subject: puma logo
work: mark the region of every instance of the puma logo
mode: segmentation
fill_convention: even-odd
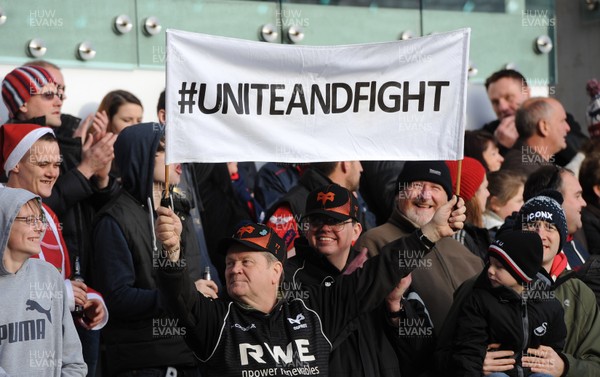
[[[46,315],[50,323],[52,323],[50,309],[43,309],[40,305],[40,304],[30,299],[26,301],[27,308],[26,306],[26,311],[33,310]]]

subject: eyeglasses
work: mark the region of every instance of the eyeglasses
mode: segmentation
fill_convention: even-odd
[[[542,228],[547,231],[550,232],[558,232],[558,231],[557,227],[553,224],[545,221],[539,221],[537,222],[533,222],[524,224],[523,227],[524,230],[532,231],[536,231]]]
[[[39,226],[44,226],[44,227],[48,225],[48,221],[44,215],[39,216],[35,216],[31,215],[30,216],[22,217],[17,216],[15,219],[16,221],[20,221],[24,222],[28,225]]]
[[[58,99],[62,101],[64,97],[64,93],[54,92],[45,92],[41,93],[32,94],[33,96],[37,95],[42,96],[45,100],[52,101],[56,95],[58,98]]]
[[[316,229],[320,228],[326,225],[330,227],[333,230],[338,232],[343,230],[346,224],[354,222],[350,220],[340,222],[339,220],[333,218],[327,217],[309,217],[306,221],[311,228]]]

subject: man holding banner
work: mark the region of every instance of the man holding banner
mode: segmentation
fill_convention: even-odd
[[[170,306],[186,327],[186,341],[203,364],[205,376],[234,377],[312,375],[329,375],[328,364],[333,342],[354,318],[375,308],[404,276],[410,273],[417,260],[408,256],[407,250],[414,251],[413,255],[427,254],[437,241],[452,234],[463,227],[465,209],[463,200],[456,197],[438,209],[430,222],[412,234],[390,244],[382,250],[380,255],[366,262],[361,272],[341,277],[333,287],[307,287],[305,298],[286,299],[281,295],[280,284],[283,278],[283,265],[287,255],[283,241],[269,228],[261,224],[248,224],[240,227],[231,238],[221,240],[220,249],[226,257],[226,286],[231,302],[210,299],[197,292],[186,273],[185,263],[180,262],[180,236],[182,227],[179,219],[170,209],[159,207],[156,234],[168,261],[159,271],[160,287]]]

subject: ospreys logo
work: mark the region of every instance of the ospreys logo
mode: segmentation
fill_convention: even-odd
[[[242,238],[245,233],[247,233],[251,234],[254,232],[255,228],[252,226],[243,226],[245,227],[241,227],[237,232],[237,236],[238,238]]]
[[[297,315],[295,319],[293,318],[287,318],[288,322],[292,325],[296,324],[295,325],[297,326],[293,326],[293,329],[296,330],[303,328],[307,328],[308,327],[306,323],[300,323],[305,320],[305,318],[303,314],[301,313]]]
[[[335,198],[335,193],[331,192],[323,193],[324,192],[319,192],[317,196],[317,201],[320,201],[324,206],[327,201],[331,201],[333,202]]]
[[[37,302],[30,299],[26,301],[26,311],[37,311],[42,314],[45,314],[47,317],[49,322],[52,323],[51,318],[51,314],[50,309],[45,310],[47,309],[42,308],[40,304]]]

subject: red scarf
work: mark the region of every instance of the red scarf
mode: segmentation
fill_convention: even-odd
[[[550,272],[551,277],[555,280],[556,280],[559,275],[564,271],[568,263],[567,258],[563,251],[561,251],[554,257]]]

